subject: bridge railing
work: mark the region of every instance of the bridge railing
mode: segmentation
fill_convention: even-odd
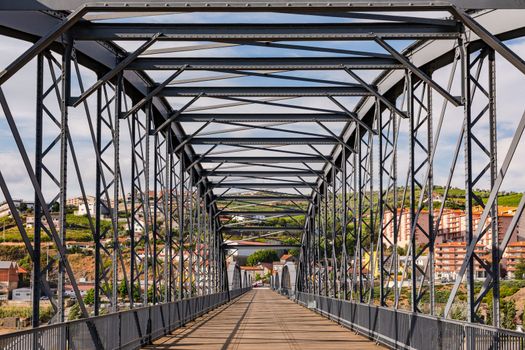
[[[493,327],[451,320],[400,310],[348,301],[299,292],[292,293],[280,291],[282,295],[287,295],[298,303],[315,311],[376,341],[393,348],[410,349],[424,349],[469,350],[474,349],[478,350],[500,349],[504,350],[525,349],[525,333],[501,329]]]
[[[0,336],[0,349],[11,350],[19,350],[34,349],[51,350],[70,349],[74,350],[95,349],[136,349],[158,338],[168,334],[175,329],[211,310],[246,292],[252,288],[242,288],[228,292],[224,292],[190,298],[179,301],[148,306],[90,318],[77,320],[20,331]]]

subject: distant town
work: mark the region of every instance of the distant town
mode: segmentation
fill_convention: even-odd
[[[24,328],[29,325],[31,298],[30,278],[32,267],[20,234],[6,203],[1,203],[0,211],[0,329]],[[419,247],[428,243],[428,236],[422,231],[435,230],[433,262],[437,283],[441,284],[444,291],[448,290],[445,286],[455,280],[466,253],[466,213],[452,195],[451,202],[443,206],[444,210],[433,209],[433,225],[429,225],[429,214],[426,208],[419,217],[415,232],[415,239]],[[239,265],[242,272],[257,286],[270,285],[273,276],[279,274],[286,263],[298,263],[299,249],[266,249],[266,245],[289,244],[300,244],[300,234],[275,235],[253,239],[241,233],[232,233],[224,236],[224,243],[229,245],[231,249],[227,251],[227,263]],[[78,287],[88,307],[92,301],[94,285],[94,259],[95,245],[89,223],[88,213],[93,217],[97,209],[95,196],[68,198],[67,203],[67,232],[65,246],[69,254],[68,258],[77,279]],[[383,219],[383,229],[385,254],[393,254],[393,244],[397,246],[399,281],[407,263],[405,255],[410,244],[412,223],[409,210],[405,208],[395,213],[397,220],[397,237],[392,223],[393,212],[385,212]],[[525,277],[525,218],[521,217],[517,224],[501,262],[501,275],[506,281],[522,281]],[[496,228],[498,240],[502,240],[517,209],[513,204],[522,197],[514,193],[501,195],[501,202],[506,204],[498,207]],[[304,218],[299,216],[293,219],[286,217],[271,219],[248,214],[221,218],[227,224],[255,221],[255,225],[297,226],[297,221],[303,223]],[[129,251],[131,232],[125,207],[132,204],[129,193],[119,204],[119,243],[124,253]],[[24,221],[24,226],[31,240],[35,224],[34,203],[16,199],[15,204]],[[49,263],[56,257],[56,250],[47,237],[42,235],[43,266],[51,266],[46,272],[50,281],[56,278],[57,266]],[[485,235],[477,245],[476,254],[484,262],[491,262],[492,235]],[[69,320],[79,316],[75,309],[75,296],[71,285],[65,284]],[[111,225],[110,206],[101,203],[101,219],[106,228]],[[143,234],[144,218],[139,214],[135,219],[134,236],[139,237]],[[43,318],[52,316],[48,299],[42,296]],[[184,249],[184,259],[201,254],[200,247]],[[416,263],[423,268],[431,257],[426,253],[419,256]],[[475,231],[483,209],[477,206],[473,212]],[[478,261],[475,265],[475,278],[481,279],[486,276]],[[163,244],[159,241],[157,259],[162,261],[166,258]],[[440,192],[436,192],[432,199],[437,209],[442,204]],[[58,211],[52,208],[53,223],[58,225]],[[139,258],[144,258],[144,248],[139,246],[136,251]],[[106,238],[100,243],[109,247],[112,243],[112,238]],[[126,305],[126,291],[121,294],[122,305]],[[352,229],[350,225],[348,240],[352,240]],[[374,275],[379,277],[379,271],[375,266]],[[364,256],[364,260],[369,261],[375,257]],[[235,249],[234,245],[242,245],[244,249]],[[155,193],[150,191],[149,195],[153,201]],[[515,293],[525,287],[520,284]],[[179,258],[175,257],[174,263],[179,264]],[[459,202],[462,194],[455,196]],[[489,219],[486,226],[493,226]],[[42,224],[45,228],[48,224],[43,220]],[[178,230],[176,222],[173,229]],[[249,208],[256,210],[256,205]]]

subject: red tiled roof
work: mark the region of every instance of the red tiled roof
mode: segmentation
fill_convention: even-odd
[[[262,267],[258,266],[240,266],[241,270],[252,271],[262,271],[263,269]]]

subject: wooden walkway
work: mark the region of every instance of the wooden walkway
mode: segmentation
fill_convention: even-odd
[[[296,350],[301,349],[359,349],[363,350],[370,349],[381,350],[379,346],[365,338],[357,335],[350,331],[268,289],[254,289],[231,303],[223,306],[201,317],[184,327],[175,331],[170,335],[157,340],[146,348],[152,350],[184,349],[195,350],[199,349],[214,350],[236,349],[240,350],[269,349],[275,350],[288,349]]]

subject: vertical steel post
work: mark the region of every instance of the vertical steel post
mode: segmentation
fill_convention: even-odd
[[[347,201],[347,164],[346,147],[342,147],[342,162],[341,167],[342,185],[342,220],[341,224],[342,230],[342,241],[343,259],[342,264],[343,276],[343,300],[347,300],[348,294],[348,261],[347,238],[347,228],[348,224],[347,219],[348,214]]]
[[[330,292],[328,280],[329,280],[329,265],[327,253],[327,249],[328,241],[327,236],[328,226],[328,193],[329,195],[328,187],[328,183],[327,179],[323,179],[323,194],[322,198],[323,208],[320,212],[322,219],[323,227],[322,225],[323,239],[323,263],[324,267],[323,272],[323,277],[322,284],[324,291],[323,295],[330,296]],[[319,244],[320,242],[320,236],[319,238]]]
[[[151,114],[151,102],[146,104],[146,109],[144,132],[145,154],[143,159],[144,185],[143,193],[142,195],[144,199],[142,201],[144,217],[144,251],[143,274],[144,274],[143,305],[148,305],[149,271],[149,254],[150,244],[149,240],[150,236],[151,221],[150,217],[151,213],[150,196],[150,187],[149,183],[150,173],[150,153],[151,155],[150,144]]]
[[[356,165],[357,177],[357,187],[353,190],[357,191],[357,213],[358,217],[357,238],[357,243],[358,277],[359,281],[358,298],[359,302],[364,302],[364,295],[363,264],[363,234],[362,230],[363,226],[363,190],[362,192],[363,176],[362,172],[363,168],[361,162],[363,161],[362,148],[362,136],[360,128],[356,127],[356,137],[358,161]]]
[[[409,184],[410,190],[409,194],[410,202],[410,213],[409,213],[411,232],[410,239],[410,252],[409,257],[411,266],[411,308],[413,312],[417,312],[417,268],[416,263],[417,249],[416,228],[417,224],[416,217],[416,200],[415,193],[416,181],[415,177],[416,173],[415,166],[415,160],[416,156],[415,152],[417,127],[414,112],[414,87],[411,72],[407,71],[405,74],[407,93],[407,107],[410,125],[409,132],[410,144],[409,159]]]
[[[153,264],[152,269],[152,302],[155,306],[157,302],[158,280],[158,270],[160,266],[158,259],[157,242],[159,237],[158,216],[160,215],[159,204],[159,183],[161,174],[159,174],[159,163],[161,160],[159,156],[160,146],[160,134],[153,134],[154,142],[153,179],[153,187],[154,197],[152,221],[152,238],[153,242],[152,255],[152,260]],[[160,190],[163,194],[164,192],[162,186],[162,182]]]
[[[433,149],[433,119],[432,115],[433,111],[433,107],[432,90],[429,84],[426,85],[427,91],[427,115],[426,119],[427,125],[427,152],[428,180],[427,187],[428,209],[428,244],[428,275],[430,306],[430,314],[434,316],[435,310],[435,280],[434,257],[435,236],[434,231],[434,217],[433,210],[434,212],[433,199],[433,163],[432,159]]]
[[[338,297],[337,288],[338,266],[337,262],[336,245],[337,224],[336,217],[337,210],[336,195],[336,185],[337,179],[336,174],[336,170],[332,168],[332,217],[331,215],[332,221],[332,255],[331,253],[332,261],[332,271],[333,275],[332,280],[333,297],[336,298]],[[346,147],[342,146],[343,150]]]
[[[165,136],[165,189],[163,194],[164,208],[164,226],[165,234],[164,257],[165,255],[164,264],[164,302],[171,302],[171,293],[172,283],[171,279],[172,273],[172,222],[173,219],[172,214],[172,166],[171,159],[172,161],[171,148],[171,131],[167,129]]]
[[[68,104],[70,96],[71,84],[71,58],[73,47],[73,43],[69,35],[66,39],[65,48],[62,58],[61,95],[60,107],[61,113],[60,150],[60,183],[59,206],[59,226],[60,242],[65,248],[66,236],[66,215],[67,209],[66,205],[67,195],[67,184],[68,132]],[[67,257],[60,257],[57,289],[58,299],[58,313],[57,318],[58,322],[65,322],[65,291],[64,287],[65,281],[65,271],[64,260]]]
[[[378,200],[379,198],[378,208],[379,226],[380,224],[379,233],[378,245],[379,257],[379,298],[381,307],[386,305],[385,276],[385,265],[384,267],[385,257],[384,237],[385,229],[385,207],[387,198],[384,193],[385,192],[383,180],[385,173],[385,157],[383,148],[384,146],[383,142],[384,134],[383,116],[381,112],[381,108],[379,100],[375,99],[379,135],[378,144],[379,166],[378,187],[379,185]]]
[[[100,292],[102,271],[101,256],[101,209],[102,204],[101,201],[101,179],[102,173],[101,162],[97,160],[96,166],[95,195],[95,233],[94,237],[95,245],[95,272],[94,315],[98,317],[100,309]],[[101,119],[102,97],[101,88],[98,88],[96,94],[96,141],[96,151],[99,155],[102,150],[101,133],[102,123]]]
[[[113,210],[112,214],[113,218],[112,243],[113,248],[111,257],[112,261],[112,303],[114,312],[118,311],[118,248],[119,228],[118,224],[119,198],[120,168],[120,116],[122,104],[122,93],[123,77],[121,73],[117,77],[117,82],[115,88],[115,106],[113,132],[113,143],[114,149],[113,162]],[[129,285],[130,307],[133,307],[133,269],[134,260],[133,255],[134,233],[131,229],[131,242],[132,246],[130,276]]]
[[[185,213],[184,209],[185,199],[185,166],[185,161],[183,152],[181,152],[179,156],[179,184],[180,186],[178,202],[179,218],[179,261],[178,265],[179,275],[179,300],[183,300],[184,296],[184,239],[185,219],[184,217]]]
[[[497,178],[498,165],[497,160],[497,140],[496,95],[496,72],[495,51],[489,48],[488,55],[488,64],[489,70],[488,74],[489,94],[489,120],[490,158],[489,162],[490,170],[490,186],[493,188]],[[492,288],[493,296],[493,326],[500,327],[500,258],[499,230],[498,226],[499,222],[498,211],[498,201],[496,197],[491,210],[492,256],[492,274],[493,284]]]
[[[33,257],[32,282],[32,327],[36,328],[39,326],[41,287],[41,280],[43,277],[41,274],[41,266],[40,262],[41,254],[41,241],[42,209],[36,193],[35,192],[34,209],[34,234]],[[43,117],[43,98],[44,68],[43,63],[44,59],[41,53],[37,58],[37,77],[36,81],[37,85],[36,99],[35,142],[35,177],[40,187],[42,183],[42,169]],[[36,336],[34,340],[36,341]]]
[[[471,103],[470,68],[470,59],[468,51],[463,41],[460,44],[462,68],[461,70],[462,76],[462,95],[464,107],[464,146],[465,168],[465,196],[466,234],[467,247],[470,245],[473,239],[473,226],[472,201],[472,193],[473,189],[472,182],[472,133],[471,128],[472,124]],[[472,323],[475,319],[475,313],[474,304],[475,300],[474,289],[474,260],[469,258],[467,270],[467,303],[468,310],[467,321]]]

